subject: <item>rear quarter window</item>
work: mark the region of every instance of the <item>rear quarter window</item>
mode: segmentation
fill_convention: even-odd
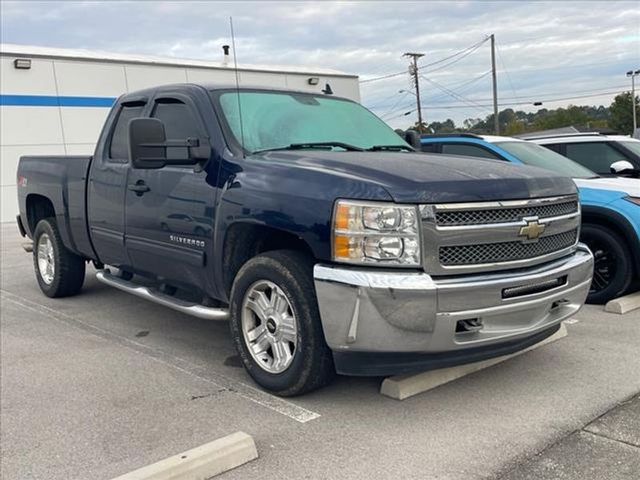
[[[131,119],[142,116],[144,106],[143,102],[130,105],[126,104],[122,105],[117,117],[111,138],[109,149],[109,159],[116,162],[126,163],[129,157],[128,130],[128,124]]]

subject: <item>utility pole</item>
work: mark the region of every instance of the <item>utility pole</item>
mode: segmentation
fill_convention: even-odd
[[[492,74],[493,101],[494,119],[494,130],[496,135],[499,135],[498,105],[497,94],[497,76],[496,72],[495,49],[495,35],[491,33],[490,37],[491,41],[491,52]]]
[[[636,109],[637,109],[636,105],[635,94],[635,77],[640,75],[640,68],[639,70],[626,72],[626,76],[631,78],[632,89],[631,90],[632,115],[633,121],[633,125],[632,136],[634,136],[637,128]]]
[[[413,77],[415,88],[416,99],[417,103],[418,121],[418,130],[420,131],[422,127],[423,123],[420,96],[418,70],[417,59],[425,55],[421,53],[405,53],[403,56],[412,58],[413,61],[409,68],[409,72]]]

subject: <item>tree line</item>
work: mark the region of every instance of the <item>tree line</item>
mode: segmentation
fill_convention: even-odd
[[[616,96],[609,107],[601,106],[584,106],[570,105],[565,108],[550,109],[542,108],[535,112],[526,112],[509,108],[499,111],[498,116],[499,125],[501,134],[511,136],[529,132],[572,126],[583,129],[600,130],[612,130],[618,133],[628,135],[632,134],[632,121],[631,92],[625,92]],[[462,126],[457,126],[452,119],[420,125],[416,124],[411,127],[424,133],[459,133],[466,132],[484,134],[494,133],[494,115],[490,114],[484,118],[469,118],[464,120]],[[640,108],[636,95],[636,111],[640,119]]]

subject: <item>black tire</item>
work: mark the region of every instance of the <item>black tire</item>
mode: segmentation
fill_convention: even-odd
[[[593,224],[584,224],[581,231],[581,239],[590,249],[594,255],[594,275],[589,294],[587,298],[587,303],[598,304],[603,304],[623,294],[629,287],[633,278],[633,268],[631,264],[631,257],[629,249],[624,240],[620,235],[606,227]]]
[[[267,390],[279,396],[294,396],[309,392],[328,384],[335,375],[332,354],[325,341],[320,318],[313,279],[313,262],[308,256],[296,251],[281,250],[265,253],[252,259],[242,266],[235,278],[231,294],[230,311],[231,319],[230,323],[232,338],[245,368],[254,381]],[[242,330],[242,312],[245,296],[253,285],[261,281],[272,282],[283,292],[290,305],[297,329],[297,342],[290,365],[282,373],[269,373],[253,357],[250,352]]]
[[[61,239],[55,218],[46,218],[37,223],[33,237],[33,258],[35,274],[40,288],[44,294],[51,298],[55,298],[76,295],[81,289],[84,281],[86,264],[83,258],[69,251],[64,245]],[[52,255],[53,273],[50,281],[46,281],[41,272],[38,263],[38,246],[42,235],[47,235],[52,247]]]

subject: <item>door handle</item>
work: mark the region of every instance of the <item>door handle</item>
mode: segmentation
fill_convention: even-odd
[[[130,184],[128,185],[128,189],[134,192],[137,196],[141,196],[145,193],[149,191],[150,191],[150,189],[145,183],[143,180],[139,180],[134,184]]]

